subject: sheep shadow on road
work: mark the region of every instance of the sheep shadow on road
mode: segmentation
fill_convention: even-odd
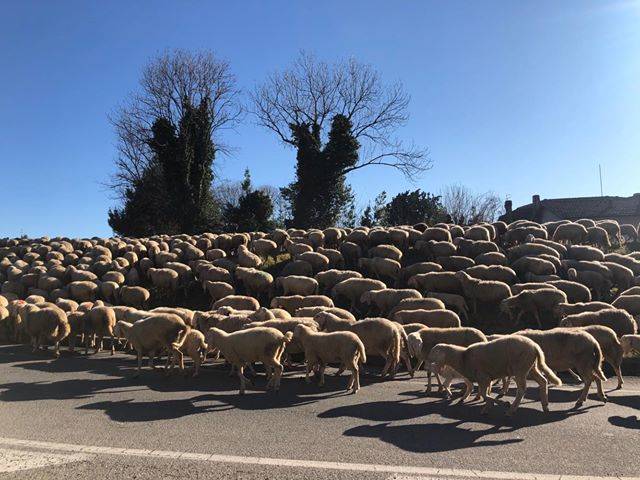
[[[522,438],[505,438],[489,439],[484,437],[495,435],[513,434],[521,428],[559,422],[573,416],[585,413],[589,408],[573,411],[561,411],[557,410],[546,413],[539,408],[539,404],[531,407],[523,403],[513,417],[505,417],[505,407],[494,406],[486,416],[480,413],[482,402],[474,402],[462,405],[452,404],[441,398],[423,397],[427,402],[416,403],[415,398],[403,401],[387,401],[369,402],[337,407],[318,414],[318,418],[328,418],[351,417],[377,423],[360,425],[346,430],[343,434],[347,436],[377,438],[404,450],[419,453],[432,453],[484,446],[503,445],[522,442]],[[416,392],[412,391],[404,394],[415,397]],[[449,423],[445,419],[454,420]],[[480,428],[483,424],[488,428]]]
[[[640,430],[640,418],[636,415],[627,417],[617,416],[611,416],[608,420],[610,424],[615,426],[629,429],[633,429]]]

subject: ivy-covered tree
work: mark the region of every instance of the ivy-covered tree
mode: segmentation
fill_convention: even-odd
[[[398,225],[411,225],[422,222],[429,223],[436,223],[443,220],[445,213],[440,201],[440,197],[418,189],[414,191],[408,191],[400,193],[393,197],[391,201],[384,207],[385,225],[389,226]]]
[[[230,231],[240,231],[244,232],[253,231],[266,231],[274,228],[274,223],[271,218],[273,214],[273,204],[270,195],[262,190],[257,190],[253,189],[249,170],[245,169],[244,178],[241,184],[242,189],[242,193],[238,200],[237,205],[229,203],[225,206],[224,213],[225,228]]]
[[[298,147],[295,181],[282,189],[282,194],[291,205],[293,218],[289,222],[292,226],[303,228],[315,227],[324,228],[334,225],[346,211],[353,200],[353,194],[350,187],[346,184],[346,171],[357,163],[359,144],[352,134],[350,121],[344,115],[336,115],[333,119],[327,142],[323,148],[318,125],[291,125],[292,135]]]
[[[158,118],[152,125],[149,146],[154,156],[145,168],[140,181],[136,181],[125,192],[124,206],[109,211],[109,224],[116,233],[127,236],[138,235],[143,231],[147,235],[162,233],[172,234],[181,233],[199,233],[212,230],[219,224],[219,210],[211,192],[212,166],[215,151],[210,135],[208,99],[204,98],[198,106],[193,106],[188,99],[184,99],[184,110],[177,129],[167,118]]]
[[[400,84],[387,85],[382,82],[378,72],[370,66],[351,59],[329,64],[318,60],[312,55],[302,53],[290,68],[270,75],[252,94],[253,110],[259,124],[270,130],[284,143],[297,150],[296,180],[281,191],[289,201],[294,214],[287,224],[296,227],[325,227],[335,223],[348,204],[351,193],[343,181],[350,172],[375,165],[394,168],[412,179],[432,166],[427,150],[405,144],[394,136],[397,129],[407,122],[409,98]]]

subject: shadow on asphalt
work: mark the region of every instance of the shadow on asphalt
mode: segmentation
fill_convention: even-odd
[[[497,440],[484,439],[485,436],[498,434],[513,433],[522,428],[559,422],[571,417],[585,413],[590,407],[577,410],[543,412],[539,405],[530,407],[523,403],[512,418],[505,416],[505,407],[495,406],[485,415],[480,413],[483,403],[476,401],[458,405],[442,398],[438,399],[429,398],[426,403],[409,403],[405,400],[398,402],[392,401],[370,402],[333,408],[319,414],[318,418],[329,418],[350,417],[375,422],[374,424],[362,425],[348,429],[344,432],[345,436],[375,438],[405,450],[418,453],[430,453],[485,446],[495,446],[522,442],[523,438],[513,438]],[[434,422],[426,424],[423,420],[432,417],[454,420],[448,423]],[[423,419],[417,424],[397,425],[391,422],[419,419]],[[407,396],[415,396],[416,392],[403,392]],[[477,429],[477,425],[485,425],[489,428]],[[419,392],[420,396],[425,399],[424,393]]]
[[[101,409],[112,418],[121,422],[176,418],[196,413],[232,408],[256,410],[293,407],[313,403],[323,399],[349,395],[346,389],[349,377],[347,372],[338,378],[328,373],[325,377],[325,385],[319,388],[315,382],[308,384],[299,375],[305,371],[301,366],[289,367],[283,376],[279,393],[265,391],[266,381],[262,367],[256,366],[256,377],[244,372],[253,381],[253,385],[247,385],[247,394],[243,396],[238,395],[239,381],[236,376],[229,377],[229,367],[221,362],[202,365],[199,378],[184,377],[176,368],[170,375],[165,375],[163,367],[154,370],[148,369],[146,359],[140,377],[133,378],[136,368],[135,356],[118,355],[112,358],[108,352],[88,356],[64,352],[59,359],[49,358],[46,352],[32,354],[28,347],[14,346],[0,348],[0,363],[12,363],[14,368],[51,373],[51,381],[33,382],[17,382],[0,384],[0,401],[11,402],[45,400],[49,399],[58,400],[87,399],[102,394],[148,390],[169,393],[179,392],[201,394],[187,399],[159,401],[146,403],[131,400],[116,402],[97,402],[78,407],[85,409]],[[55,381],[55,374],[73,372],[103,375],[109,378],[93,379],[80,378]],[[381,382],[380,378],[370,368],[370,373],[359,375],[362,387]],[[215,402],[219,405],[196,405],[200,401]],[[157,361],[156,365],[163,365],[164,361]]]
[[[134,356],[118,355],[112,358],[108,352],[86,356],[63,351],[61,358],[56,360],[44,352],[33,355],[25,345],[0,348],[0,363],[12,363],[13,368],[52,373],[88,373],[106,376],[98,379],[70,379],[40,382],[17,382],[0,385],[0,401],[15,402],[48,399],[93,399],[77,409],[103,411],[110,419],[120,422],[142,422],[171,419],[211,412],[223,412],[230,409],[261,410],[288,408],[315,403],[327,399],[346,396],[347,374],[337,377],[327,374],[325,386],[320,388],[314,383],[308,384],[298,375],[303,371],[301,367],[292,367],[284,374],[280,393],[265,392],[266,379],[260,368],[245,396],[238,395],[239,383],[237,377],[228,377],[229,367],[220,363],[203,365],[199,378],[188,378],[177,373],[165,377],[163,370],[151,371],[146,365],[139,378],[132,378],[136,365]],[[552,412],[542,413],[536,388],[530,388],[519,410],[513,418],[504,417],[505,408],[496,406],[486,415],[480,415],[481,401],[457,405],[443,399],[436,393],[426,396],[423,389],[399,392],[400,400],[360,403],[333,408],[318,414],[320,418],[352,417],[372,422],[345,430],[344,436],[377,438],[405,450],[415,452],[438,452],[482,446],[500,445],[521,442],[521,438],[497,439],[484,438],[491,435],[516,432],[520,428],[558,422],[603,404],[591,394],[586,407],[579,410],[556,410],[559,403],[571,405],[577,398],[580,388],[577,384],[570,390],[549,389]],[[97,401],[100,394],[143,391],[148,389],[156,392],[183,393],[189,398],[168,399],[156,401],[137,401],[133,399]],[[638,416],[624,417],[611,416],[609,424],[623,428],[640,429]],[[610,396],[611,403],[636,408],[639,400],[637,395]],[[367,374],[361,374],[362,387],[380,382],[375,368],[369,368]],[[421,419],[418,424],[398,425],[391,422]],[[430,418],[449,419],[449,423],[423,423]],[[403,381],[407,377],[403,374],[395,381]],[[512,388],[507,398],[512,399],[514,392]],[[352,398],[359,400],[366,391]]]
[[[637,416],[622,417],[620,416],[613,416],[609,417],[609,423],[615,426],[631,429],[636,429],[640,430],[640,418]]]

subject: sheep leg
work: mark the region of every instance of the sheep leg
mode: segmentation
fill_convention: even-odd
[[[598,397],[601,401],[606,403],[607,401],[607,397],[603,389],[603,383],[601,379],[594,375],[594,379],[596,384]]]
[[[155,351],[151,351],[148,355],[149,359],[149,366],[152,370],[155,369],[154,364],[154,360],[156,352]]]
[[[141,352],[137,352],[137,370],[135,374],[133,375],[134,377],[135,378],[139,376],[141,371],[143,358]]]
[[[517,316],[516,317],[515,325],[519,325],[521,323],[521,319],[524,313],[524,310],[520,310]]]
[[[320,378],[319,382],[319,386],[324,386],[325,382],[325,377],[324,377],[326,366],[324,363],[321,363],[319,369],[319,374]]]
[[[274,379],[273,368],[272,366],[263,362],[263,363],[265,370],[267,382],[266,387],[267,390],[272,387],[274,383]]]
[[[507,416],[512,416],[518,407],[525,393],[526,387],[526,374],[521,376],[516,376],[515,380],[517,387],[517,391],[516,396],[507,413]]]
[[[114,336],[111,336],[111,355],[113,356],[115,353],[115,345],[117,340],[116,339]]]
[[[85,352],[83,353],[86,355],[88,355],[90,336],[88,335],[84,335]]]
[[[240,389],[239,394],[244,396],[245,392],[245,385],[246,379],[243,373],[244,368],[242,364],[241,364],[237,366],[237,374],[240,380]]]
[[[179,363],[179,367],[181,371],[184,371],[184,356],[182,352],[178,349],[173,349],[174,354],[177,354],[178,356]]]
[[[354,380],[353,373],[352,371],[347,385],[347,391],[351,390],[354,384]]]
[[[530,371],[529,375],[539,386],[539,390],[540,400],[542,405],[543,411],[547,412],[549,411],[548,404],[548,381],[540,372],[536,364]]]
[[[453,376],[447,375],[445,375],[443,387],[444,387],[445,397],[445,398],[449,399],[451,397],[452,393],[450,389],[450,386],[452,382],[453,378]]]
[[[534,310],[534,317],[539,328],[542,328],[542,324],[540,318],[538,310]]]
[[[402,358],[404,362],[408,372],[411,378],[413,378],[415,374],[414,370],[411,364],[411,362],[408,356],[404,353],[403,352]]]
[[[434,373],[434,374],[438,383],[438,393],[442,393],[443,389],[445,388],[442,382],[442,380],[438,373]]]
[[[311,380],[309,376],[312,369],[314,365],[314,361],[313,363],[310,359],[307,359],[306,366],[305,382],[307,383],[311,383]]]
[[[579,383],[581,383],[583,382],[582,378],[571,369],[570,368],[567,372],[573,379],[575,381]]]
[[[620,365],[616,365],[618,366],[612,364],[612,366],[616,374],[618,381],[618,383],[616,389],[618,390],[623,388],[624,382],[621,371],[621,369]]]
[[[510,385],[511,377],[503,377],[502,380],[502,387],[501,391],[498,396],[498,398],[504,396],[508,393],[509,385]]]
[[[168,352],[166,361],[165,366],[165,371],[168,372],[169,370],[173,370],[176,361],[175,357],[171,355],[171,352]]]
[[[488,413],[489,409],[496,401],[491,397],[490,393],[490,381],[487,379],[483,379],[478,381],[479,391],[481,395],[485,402],[480,414],[484,414]]]
[[[584,374],[580,376],[583,378],[585,384],[577,401],[574,407],[576,409],[583,405],[584,402],[587,398],[589,389],[591,384],[593,380],[593,376],[589,371],[589,374]]]
[[[468,308],[462,308],[460,314],[461,312],[461,315],[464,319],[465,325],[468,325],[469,323],[469,313],[467,309]]]
[[[280,388],[281,378],[283,370],[283,366],[276,360],[275,359],[273,366],[274,372],[274,376],[273,387],[275,392],[278,392]]]
[[[388,355],[386,361],[385,365],[381,373],[381,377],[385,377],[389,372],[391,367],[392,361],[391,355]]]
[[[360,388],[359,372],[359,368],[357,362],[354,362],[354,368],[353,373],[354,379],[353,392],[355,395]]]
[[[458,404],[463,404],[466,399],[470,396],[473,389],[473,383],[471,382],[466,378],[464,378],[465,386],[464,392],[458,402]]]
[[[102,335],[98,335],[94,347],[94,354],[96,354],[100,352],[102,350],[103,346],[103,337]]]
[[[191,356],[192,359],[194,363],[194,370],[193,377],[198,377],[199,375],[199,370],[201,363],[201,359],[198,351],[195,354]]]
[[[427,369],[427,377],[428,381],[426,391],[426,393],[430,393],[431,392],[432,380],[432,371],[429,369]]]

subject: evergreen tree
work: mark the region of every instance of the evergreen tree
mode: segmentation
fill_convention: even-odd
[[[402,225],[411,225],[422,222],[429,223],[435,223],[444,219],[445,213],[440,201],[440,197],[418,189],[412,192],[408,191],[400,193],[393,197],[392,200],[381,209],[381,215],[384,219],[383,225],[387,226]]]
[[[270,196],[265,192],[261,190],[254,190],[251,181],[250,172],[246,168],[241,186],[243,192],[238,201],[237,207],[229,203],[225,207],[224,212],[225,228],[230,231],[266,231],[274,228],[274,224],[271,218],[273,214],[273,204]]]
[[[370,204],[369,203],[363,212],[359,222],[361,226],[369,227],[373,227],[374,225],[373,213],[372,208]]]

